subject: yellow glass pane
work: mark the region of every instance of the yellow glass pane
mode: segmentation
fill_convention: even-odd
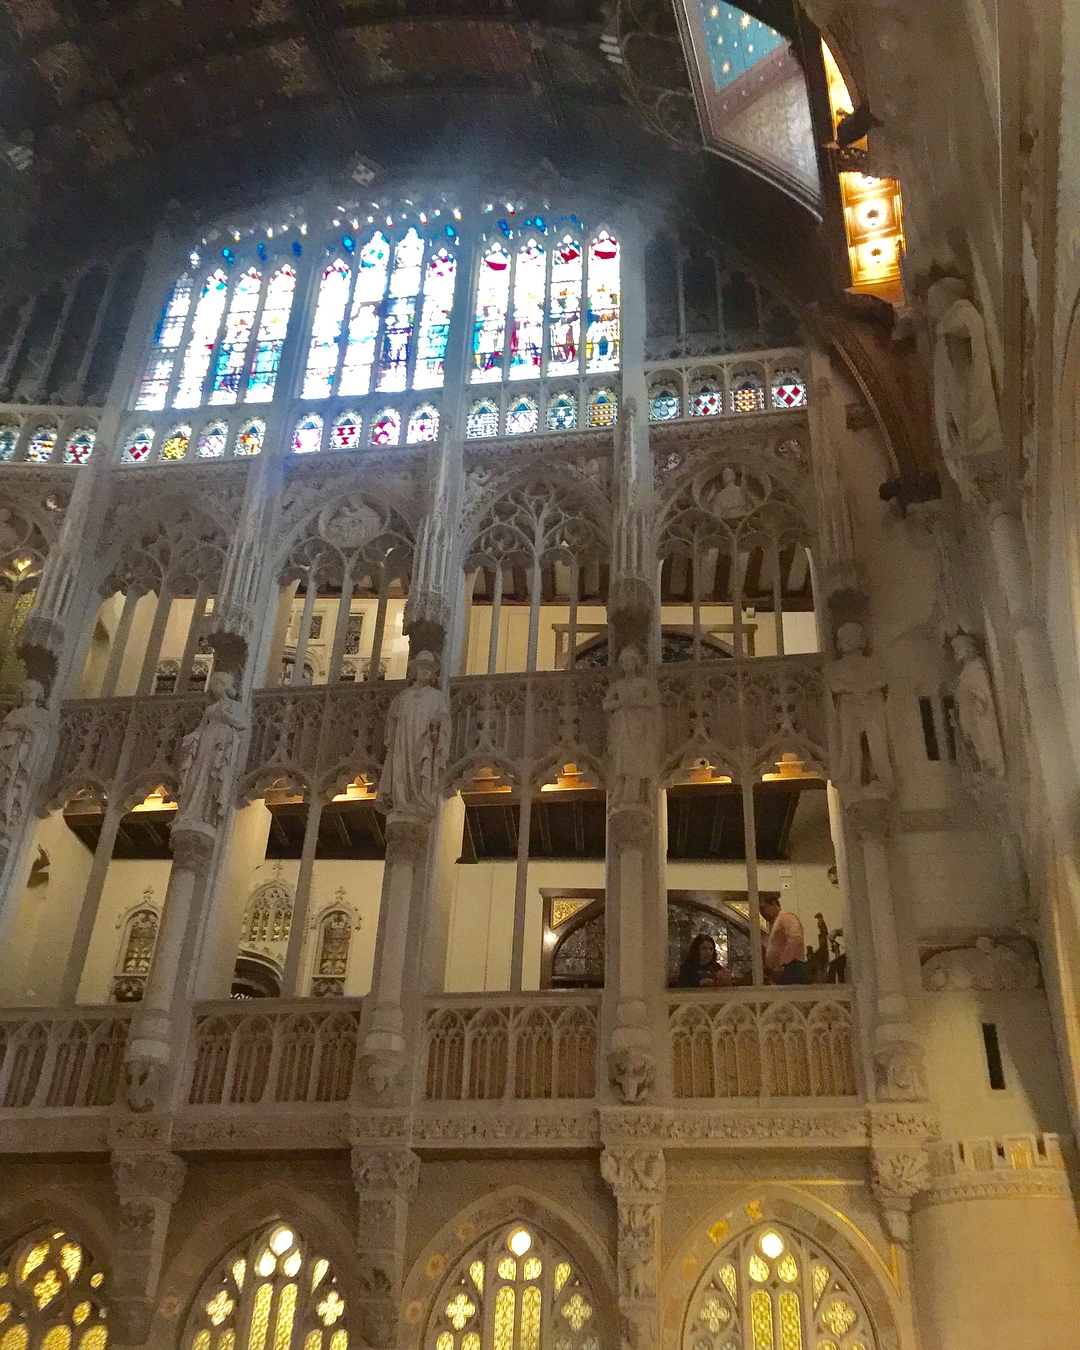
[[[836,1350],[835,1344],[829,1340],[819,1340],[817,1350]]]
[[[436,1350],[454,1350],[454,1337],[451,1332],[445,1331],[439,1335],[436,1345]]]
[[[329,1350],[347,1350],[348,1346],[348,1332],[342,1328],[333,1333],[331,1337]]]
[[[784,1242],[778,1233],[773,1230],[768,1230],[760,1238],[759,1245],[763,1253],[770,1259],[774,1259],[780,1255],[784,1248]]]
[[[579,1332],[592,1315],[592,1309],[579,1291],[575,1291],[562,1306],[561,1311],[562,1316],[567,1320],[575,1332]]]
[[[41,1350],[69,1350],[71,1339],[71,1332],[69,1327],[63,1323],[50,1328],[41,1340]]]
[[[850,1342],[847,1350],[866,1350],[865,1345],[861,1342]]]
[[[167,438],[161,448],[161,459],[170,461],[182,459],[186,452],[190,435],[182,431]]]
[[[192,1342],[192,1350],[209,1350],[211,1342],[211,1334],[209,1330],[204,1328],[197,1333]]]
[[[481,1350],[481,1342],[480,1337],[476,1332],[471,1332],[466,1334],[461,1343],[461,1350]]]
[[[326,1274],[329,1268],[329,1263],[325,1258],[320,1258],[315,1261],[312,1272],[312,1276],[311,1287],[313,1291],[317,1288]]]
[[[283,1255],[294,1243],[295,1237],[292,1231],[286,1227],[282,1227],[274,1232],[270,1240],[270,1246],[277,1256]]]
[[[303,1257],[299,1251],[295,1251],[287,1257],[283,1263],[283,1267],[286,1274],[290,1277],[294,1277],[300,1269]]]
[[[455,1330],[462,1330],[468,1321],[476,1313],[476,1307],[463,1291],[459,1291],[456,1295],[446,1306],[445,1313]]]
[[[89,1328],[83,1335],[79,1343],[79,1350],[106,1350],[108,1339],[108,1334],[106,1328],[100,1324]]]
[[[520,1334],[520,1350],[539,1350],[542,1291],[534,1285],[525,1289],[522,1296]]]
[[[44,1274],[42,1278],[33,1288],[33,1293],[39,1310],[44,1309],[61,1290],[62,1286],[57,1272],[51,1266]]]
[[[72,1319],[76,1325],[81,1325],[89,1315],[91,1311],[91,1304],[87,1301],[83,1301],[76,1306],[72,1314]]]
[[[557,1265],[554,1275],[554,1288],[556,1293],[560,1292],[563,1286],[571,1273],[571,1268],[568,1262],[562,1262]]]
[[[477,1260],[470,1265],[470,1276],[478,1292],[483,1294],[485,1269],[483,1261]]]
[[[714,1335],[730,1320],[730,1311],[717,1297],[712,1296],[703,1303],[698,1314],[699,1319]]]
[[[779,1309],[781,1340],[781,1350],[803,1350],[800,1303],[798,1295],[794,1291],[786,1290],[779,1294]]]
[[[787,1283],[794,1283],[798,1278],[799,1271],[797,1263],[793,1255],[789,1251],[779,1263],[777,1268],[777,1272],[780,1278]]]
[[[760,1257],[757,1253],[751,1255],[748,1264],[748,1272],[751,1278],[757,1282],[761,1283],[767,1280],[770,1272],[767,1262]]]
[[[309,1332],[304,1342],[303,1350],[321,1350],[322,1344],[322,1334],[321,1330],[314,1330]]]
[[[19,1323],[9,1328],[0,1339],[0,1350],[26,1350],[28,1338],[28,1331],[25,1324]]]
[[[273,1289],[271,1284],[265,1283],[259,1286],[256,1292],[252,1311],[247,1350],[264,1350],[267,1338],[270,1308]]]
[[[279,1298],[274,1343],[274,1350],[290,1350],[297,1293],[297,1284],[291,1283],[283,1288]]]
[[[90,1282],[92,1287],[97,1288],[103,1284],[104,1276],[102,1272],[96,1272],[91,1278]]]
[[[839,1337],[843,1336],[855,1322],[857,1316],[854,1310],[843,1299],[835,1298],[822,1313],[822,1319],[829,1330],[835,1335]]]
[[[239,1259],[233,1263],[232,1268],[233,1277],[238,1289],[242,1291],[246,1275],[247,1262],[243,1259]]]
[[[523,1275],[526,1280],[535,1280],[539,1278],[542,1273],[542,1263],[539,1257],[528,1257],[523,1264]]]
[[[6,1321],[11,1312],[11,1304],[8,1302],[0,1303],[0,1322]]]
[[[734,1266],[730,1263],[726,1263],[720,1270],[719,1274],[722,1282],[732,1300],[737,1302],[737,1276]]]
[[[751,1325],[753,1350],[773,1350],[774,1345],[773,1334],[773,1316],[771,1299],[766,1291],[758,1289],[751,1292],[750,1299]]]
[[[815,1307],[820,1301],[830,1279],[830,1270],[823,1264],[816,1264],[813,1269],[812,1279]]]
[[[7,1285],[9,1278],[7,1271],[0,1271],[0,1287]]]
[[[256,1271],[259,1276],[266,1277],[272,1275],[276,1267],[276,1260],[272,1251],[268,1248],[262,1252],[256,1264]]]
[[[67,1275],[69,1281],[74,1281],[81,1267],[83,1258],[82,1250],[77,1244],[67,1243],[62,1248],[60,1254],[60,1262]]]
[[[220,1333],[217,1345],[217,1350],[235,1350],[236,1334],[235,1329],[229,1328]]]
[[[345,1310],[344,1300],[340,1297],[335,1289],[331,1287],[328,1291],[325,1298],[317,1305],[317,1311],[324,1326],[329,1327],[334,1325],[341,1317]]]
[[[503,1286],[497,1292],[494,1318],[494,1350],[514,1350],[515,1292],[511,1286]]]
[[[507,1256],[500,1260],[497,1268],[499,1276],[505,1280],[512,1280],[516,1279],[517,1267],[516,1261],[513,1257]]]
[[[49,1243],[39,1243],[32,1248],[25,1258],[19,1278],[23,1281],[44,1262],[49,1250]]]
[[[233,1310],[235,1306],[234,1300],[230,1298],[224,1290],[219,1290],[217,1294],[206,1304],[206,1312],[214,1326],[219,1326]]]
[[[519,1229],[513,1232],[508,1239],[508,1246],[515,1256],[522,1257],[532,1247],[532,1239],[527,1230]]]

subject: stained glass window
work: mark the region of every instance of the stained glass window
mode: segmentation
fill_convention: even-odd
[[[64,463],[82,464],[90,458],[93,450],[96,432],[92,429],[86,428],[79,428],[68,439],[64,455]]]
[[[127,923],[116,974],[112,986],[112,997],[114,1002],[135,1002],[141,1000],[153,957],[159,925],[159,915],[155,909],[144,906],[131,915]]]
[[[252,1241],[238,1245],[220,1262],[197,1296],[180,1343],[180,1350],[348,1350],[347,1300],[328,1259],[311,1251],[294,1229],[278,1223]]]
[[[518,248],[514,281],[512,323],[510,338],[510,379],[526,379],[539,377],[541,373],[544,318],[544,299],[547,265],[546,250],[535,241],[530,241]]]
[[[0,426],[0,462],[11,460],[14,455],[19,435],[19,426],[9,425]]]
[[[807,399],[805,384],[798,370],[790,369],[778,373],[774,376],[772,384],[772,405],[777,408],[791,408],[805,406]]]
[[[469,1253],[439,1291],[432,1312],[425,1350],[539,1350],[540,1345],[558,1350],[601,1350],[596,1299],[567,1254],[532,1228],[516,1223],[502,1228]]]
[[[439,414],[432,404],[425,404],[414,409],[409,418],[406,437],[407,444],[418,443],[434,441],[438,436],[439,424]]]
[[[588,273],[589,302],[586,341],[586,369],[590,372],[611,371],[619,369],[620,357],[620,250],[618,242],[603,231],[590,246]]]
[[[26,458],[28,462],[44,463],[50,460],[54,451],[57,437],[57,427],[47,425],[39,427],[33,432],[28,445]]]
[[[358,447],[361,443],[361,436],[362,422],[359,415],[351,412],[346,412],[340,416],[335,424],[331,434],[331,447],[337,449],[350,449]]]
[[[670,420],[680,417],[680,400],[678,392],[670,386],[662,386],[653,390],[650,400],[650,420],[657,421]]]
[[[224,270],[217,269],[207,277],[195,310],[190,337],[184,356],[174,406],[178,408],[198,407],[202,399],[203,390],[228,294],[228,280]]]
[[[573,394],[566,392],[560,392],[552,397],[548,404],[546,420],[549,428],[561,430],[574,430],[577,422],[577,400]]]
[[[103,1291],[106,1277],[97,1262],[79,1240],[61,1228],[48,1226],[21,1240],[5,1254],[0,1265],[0,1347],[9,1350],[107,1350],[109,1340]]]
[[[698,383],[695,388],[691,399],[690,410],[692,416],[709,416],[718,415],[723,412],[723,394],[718,380],[707,379]]]
[[[339,259],[327,264],[323,274],[313,324],[307,365],[302,394],[303,398],[321,398],[330,395],[338,362],[339,347],[348,299],[351,276],[350,268]]]
[[[371,443],[377,445],[395,444],[399,443],[401,426],[399,413],[391,407],[379,413],[374,420],[371,427],[370,438]]]
[[[682,1340],[683,1350],[875,1350],[876,1341],[860,1297],[832,1257],[791,1229],[771,1223],[756,1225],[729,1244],[716,1257],[690,1299]]]
[[[166,302],[156,330],[141,383],[136,405],[138,409],[159,410],[164,408],[177,355],[181,343],[187,315],[190,308],[194,279],[184,274],[175,283]]]
[[[731,397],[732,411],[736,413],[743,413],[763,410],[765,405],[765,395],[763,382],[757,375],[748,372],[735,376],[732,383]]]
[[[319,451],[322,443],[323,423],[322,417],[315,414],[310,414],[301,419],[295,430],[292,443],[292,449],[297,453],[309,453]]]
[[[332,997],[344,994],[352,932],[352,920],[345,910],[335,910],[325,916],[320,925],[319,947],[312,982],[311,993],[313,997]]]
[[[243,424],[237,435],[234,447],[234,456],[252,456],[261,452],[263,439],[265,432],[265,425],[260,419],[254,419]]]
[[[126,441],[122,456],[123,462],[138,463],[148,459],[153,443],[154,435],[153,427],[140,427],[131,432]]]
[[[234,287],[225,323],[224,333],[217,355],[210,399],[210,404],[230,404],[236,402],[243,375],[262,283],[261,272],[251,267],[239,277]]]
[[[161,446],[160,457],[163,461],[174,461],[183,459],[186,454],[191,434],[191,427],[187,425],[181,425],[171,429]]]
[[[424,242],[413,227],[398,242],[394,250],[394,262],[389,284],[377,386],[381,391],[401,391],[407,386],[410,351],[417,302],[421,286]]]
[[[376,233],[360,252],[344,361],[338,392],[350,395],[368,393],[380,321],[380,310],[385,290],[391,246],[381,233]]]
[[[197,447],[197,456],[201,458],[219,458],[224,455],[227,439],[227,428],[225,422],[214,422],[207,426],[203,431],[199,439]]]
[[[554,375],[577,371],[581,321],[582,255],[580,244],[567,234],[554,248],[548,309],[550,329],[547,374]]]
[[[494,244],[486,252],[481,261],[477,291],[474,332],[474,381],[497,381],[502,379],[507,307],[509,298],[510,272],[510,256],[502,244]]]
[[[454,292],[457,265],[455,257],[445,249],[441,249],[430,258],[426,269],[423,306],[413,387],[417,389],[441,388],[444,380],[444,364]]]
[[[469,410],[466,421],[466,437],[477,438],[497,436],[499,428],[499,409],[496,403],[487,398],[473,403]]]
[[[246,401],[250,403],[268,402],[272,399],[295,292],[296,272],[292,266],[282,266],[271,278],[268,285],[259,324],[256,346],[249,377]]]
[[[613,391],[609,389],[601,389],[591,393],[588,404],[588,425],[594,428],[614,425],[617,419],[617,400]]]
[[[539,426],[539,413],[536,400],[528,396],[522,396],[511,400],[507,413],[506,426],[507,434],[525,434],[538,432]]]

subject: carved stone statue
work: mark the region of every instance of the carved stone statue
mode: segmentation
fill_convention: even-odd
[[[234,694],[234,680],[231,674],[219,671],[210,676],[209,691],[212,699],[195,730],[183,739],[178,798],[179,806],[172,832],[191,830],[211,835],[225,818],[228,808],[233,764],[241,742],[250,724],[247,712]]]
[[[434,685],[437,666],[436,657],[430,651],[421,651],[412,662],[412,684],[395,697],[389,708],[385,736],[387,755],[380,777],[377,802],[400,819],[429,820],[440,806],[442,778],[448,761],[451,720],[449,701],[445,693]]]
[[[928,288],[927,311],[933,331],[934,404],[936,427],[947,468],[963,492],[970,493],[974,483],[975,460],[988,461],[1001,454],[1003,441],[984,323],[978,310],[967,295],[964,283],[957,278],[944,278]]]
[[[972,638],[960,632],[951,639],[952,650],[960,669],[955,692],[957,717],[961,734],[972,755],[976,772],[991,778],[1002,778],[1005,772],[1005,763],[989,671]]]
[[[16,829],[27,806],[36,759],[48,739],[52,726],[52,718],[44,706],[44,688],[38,680],[28,679],[21,685],[19,705],[12,709],[0,724],[0,846],[9,843],[11,832]]]
[[[886,716],[887,677],[882,665],[866,652],[866,636],[861,624],[850,622],[841,625],[835,636],[839,653],[825,675],[831,698],[834,763],[832,773],[833,780],[852,797],[891,795],[895,783]]]
[[[722,485],[710,504],[716,515],[725,520],[744,517],[749,513],[753,505],[748,496],[744,486],[738,482],[735,469],[729,466],[723,469],[721,477]]]
[[[644,663],[636,648],[627,645],[619,654],[618,663],[621,676],[611,685],[603,703],[604,710],[610,714],[608,737],[609,761],[609,806],[614,809],[623,806],[648,804],[658,773],[656,744],[659,696],[655,681],[645,673]]]

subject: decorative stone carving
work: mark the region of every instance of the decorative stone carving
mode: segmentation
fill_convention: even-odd
[[[616,850],[628,847],[646,848],[653,835],[654,827],[654,816],[645,807],[632,807],[615,808],[609,815],[607,822],[607,834],[609,845]]]
[[[659,1254],[661,1210],[665,1192],[665,1163],[663,1149],[655,1144],[606,1146],[601,1156],[601,1174],[612,1190],[617,1202],[619,1299],[624,1346],[643,1350],[658,1343],[659,1313],[657,1298],[659,1283]]]
[[[867,637],[860,623],[850,622],[841,625],[835,636],[839,655],[827,668],[825,678],[830,695],[833,766],[831,776],[848,798],[892,796],[895,780],[886,716],[887,676],[881,663],[867,653]]]
[[[361,1322],[367,1343],[380,1348],[394,1344],[397,1322],[397,1307],[403,1269],[408,1203],[418,1184],[421,1160],[410,1149],[398,1146],[377,1148],[354,1147],[351,1154],[352,1171],[359,1202],[358,1247],[360,1284],[362,1289]]]
[[[385,735],[387,754],[379,782],[377,801],[399,818],[426,821],[434,816],[441,802],[441,790],[449,753],[451,718],[449,701],[445,693],[434,685],[437,663],[431,652],[421,651],[412,662],[412,684],[393,699],[388,712]]]
[[[971,990],[983,992],[1033,990],[1040,987],[1039,962],[1034,952],[1027,944],[1021,951],[1014,946],[996,942],[988,936],[977,937],[974,947],[963,947],[937,953],[926,960],[922,967],[923,988],[934,992]]]
[[[45,690],[39,681],[27,678],[20,687],[19,704],[9,712],[0,725],[0,855],[6,857],[28,813],[34,780],[38,769],[42,767],[54,728],[54,719],[45,707]]]
[[[250,720],[240,701],[234,697],[234,679],[228,672],[214,672],[209,681],[209,691],[212,701],[203,714],[197,728],[183,738],[178,797],[179,806],[172,830],[173,835],[189,831],[213,835],[225,819],[231,800],[233,773],[241,743],[250,726]]]
[[[875,1074],[879,1099],[887,1101],[923,1101],[928,1095],[925,1075],[923,1050],[915,1041],[898,1037],[894,1039],[888,1038],[889,1027],[878,1026],[878,1043],[874,1051]],[[901,1028],[907,1033],[909,1028]]]
[[[181,1158],[163,1148],[113,1154],[111,1172],[120,1204],[114,1268],[115,1291],[125,1335],[140,1341],[145,1340],[158,1280],[171,1210],[182,1190],[187,1167]]]
[[[1005,775],[1005,763],[990,674],[987,664],[980,654],[973,638],[965,633],[959,633],[950,639],[953,653],[959,667],[955,693],[957,718],[962,739],[971,756],[976,776],[999,779]]]
[[[645,664],[635,646],[625,646],[620,653],[618,660],[620,676],[610,687],[603,703],[604,710],[610,714],[608,737],[610,767],[608,776],[609,804],[613,810],[621,806],[648,805],[657,783],[657,726],[660,704],[655,676],[646,672]]]
[[[351,1165],[354,1184],[358,1190],[404,1190],[412,1193],[417,1187],[420,1171],[420,1159],[413,1151],[403,1147],[368,1147],[356,1146],[351,1151]]]
[[[922,1148],[903,1147],[899,1148],[875,1148],[873,1154],[873,1191],[885,1213],[886,1225],[891,1237],[904,1245],[910,1240],[909,1212],[913,1198],[930,1185],[929,1163],[925,1152]]]
[[[621,1101],[627,1104],[633,1104],[647,1100],[655,1088],[656,1068],[652,1055],[640,1047],[629,1047],[611,1052],[608,1057],[609,1080]]]
[[[123,1096],[128,1109],[136,1115],[144,1115],[153,1111],[162,1097],[166,1086],[165,1066],[159,1061],[146,1058],[137,1058],[125,1062]]]
[[[112,1161],[113,1181],[121,1201],[157,1201],[171,1205],[176,1203],[182,1190],[186,1176],[186,1165],[183,1159],[170,1152],[155,1150],[128,1154],[114,1154]]]
[[[600,1159],[602,1176],[617,1196],[649,1196],[659,1198],[663,1196],[666,1180],[666,1170],[663,1150],[660,1146],[610,1145],[605,1147]]]

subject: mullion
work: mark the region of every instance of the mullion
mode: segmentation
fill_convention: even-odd
[[[422,256],[418,289],[415,297],[407,353],[405,389],[402,394],[412,393],[425,298],[425,284],[428,267],[435,251],[434,244],[430,237],[424,237],[425,248]],[[403,431],[406,429],[403,421]]]
[[[261,273],[260,289],[244,359],[240,372],[240,384],[237,389],[236,404],[245,403],[252,374],[252,367],[258,348],[258,336],[271,280],[276,273],[269,261],[266,271]],[[226,310],[226,323],[228,315]]]

